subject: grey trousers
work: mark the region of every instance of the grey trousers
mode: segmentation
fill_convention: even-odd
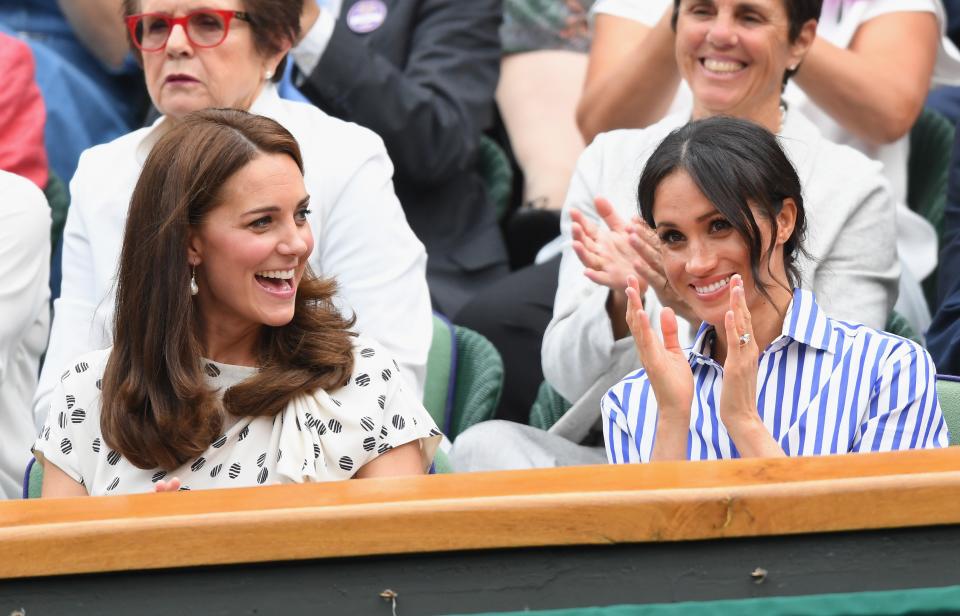
[[[495,420],[476,424],[457,436],[449,453],[450,461],[455,472],[507,470],[580,465],[605,464],[607,460],[604,448],[581,446],[564,438],[533,427],[509,421]]]

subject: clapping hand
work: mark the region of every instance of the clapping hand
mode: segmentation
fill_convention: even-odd
[[[155,492],[159,493],[164,492],[175,492],[179,490],[181,486],[181,482],[178,477],[174,477],[168,480],[160,480],[155,483]]]
[[[602,229],[590,220],[581,212],[575,209],[571,211],[573,246],[574,251],[585,268],[585,274],[592,282],[608,288],[617,293],[622,293],[627,284],[627,276],[636,276],[642,287],[642,292],[646,291],[647,281],[637,274],[635,264],[640,258],[629,242],[629,225],[618,216],[610,202],[604,198],[598,196],[595,200],[596,210],[606,225],[607,229]]]
[[[638,280],[631,276],[626,291],[628,302],[626,321],[633,336],[638,354],[645,369],[659,407],[658,438],[660,438],[661,424],[667,424],[668,428],[675,429],[683,438],[684,453],[694,390],[693,374],[686,355],[679,343],[677,319],[672,309],[665,307],[661,313],[661,329],[663,337],[662,343],[652,328],[647,313],[643,310]]]

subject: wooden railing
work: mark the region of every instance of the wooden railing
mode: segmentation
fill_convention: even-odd
[[[960,447],[943,450],[805,458],[587,467],[364,480],[335,483],[86,498],[0,502],[0,578],[354,556],[519,547],[651,542],[960,524]]]

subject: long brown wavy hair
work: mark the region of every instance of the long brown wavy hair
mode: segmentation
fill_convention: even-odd
[[[294,318],[283,327],[262,326],[257,348],[259,373],[227,390],[221,405],[205,381],[202,357],[203,321],[189,290],[191,270],[188,260],[188,236],[220,202],[220,191],[229,178],[263,153],[289,155],[304,172],[299,145],[288,131],[272,120],[235,110],[208,109],[190,114],[159,139],[148,157],[131,198],[118,273],[113,347],[102,382],[101,429],[106,443],[138,467],[173,469],[202,453],[221,434],[224,410],[238,416],[273,416],[297,395],[321,389],[336,389],[348,383],[353,366],[351,321],[343,318],[331,302],[337,286],[332,279],[319,279],[307,267],[297,290]]]

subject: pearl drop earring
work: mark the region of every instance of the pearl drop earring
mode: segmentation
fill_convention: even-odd
[[[195,296],[198,294],[199,290],[195,275],[195,266],[193,266],[192,269],[190,282],[189,286],[191,296]]]
[[[274,73],[273,71],[268,69],[265,73],[265,78],[266,80],[270,80],[273,77]]]

